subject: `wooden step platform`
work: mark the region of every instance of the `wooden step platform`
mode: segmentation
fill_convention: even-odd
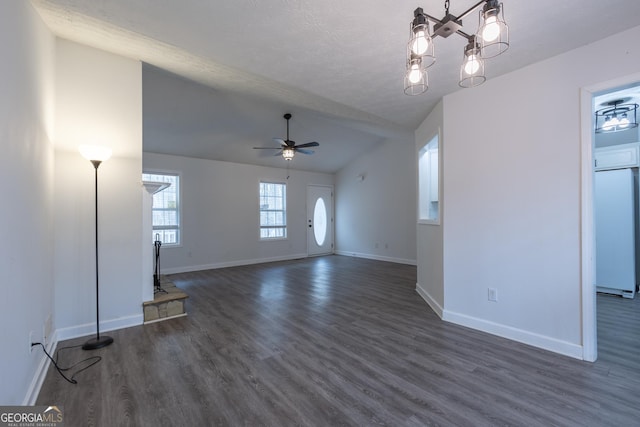
[[[178,317],[186,316],[185,301],[189,296],[162,275],[161,280],[161,286],[167,293],[160,292],[156,293],[152,301],[143,302],[144,323],[150,323]]]

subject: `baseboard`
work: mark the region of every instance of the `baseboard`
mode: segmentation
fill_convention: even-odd
[[[100,332],[106,332],[141,325],[143,324],[143,314],[137,314],[100,322]],[[57,329],[56,332],[59,341],[95,334],[96,328],[95,322],[92,323]]]
[[[159,318],[154,320],[146,321],[143,323],[144,325],[156,323],[161,322],[163,321],[187,316],[187,313],[183,313],[176,315],[167,317]]]
[[[50,361],[38,345],[37,347],[33,347],[33,351],[38,351],[41,353],[40,360],[33,378],[30,384],[22,404],[24,406],[30,406],[35,405],[38,396],[43,383],[46,377]],[[54,354],[56,348],[58,343],[57,331],[54,331],[49,342],[46,346],[46,350],[50,355]]]
[[[416,283],[416,291],[425,301],[430,307],[438,316],[441,320],[443,317],[443,313],[444,311],[441,305],[418,283]]]
[[[162,274],[173,274],[190,272],[207,270],[224,268],[241,266],[259,264],[273,262],[294,260],[296,259],[307,258],[307,253],[301,254],[294,254],[276,257],[231,261],[216,263],[200,265],[169,268],[162,268]]]
[[[582,360],[583,356],[583,350],[582,346],[575,344],[512,327],[450,311],[451,310],[444,310],[442,320],[485,332],[529,345],[547,350],[574,358]]]
[[[392,257],[382,256],[371,254],[362,253],[347,251],[335,251],[336,255],[348,256],[367,259],[396,263],[400,264],[413,265],[417,265],[417,260],[412,260]]]

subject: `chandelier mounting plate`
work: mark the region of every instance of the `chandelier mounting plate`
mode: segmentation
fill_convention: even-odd
[[[459,31],[462,27],[462,22],[455,16],[451,14],[447,14],[440,22],[434,25],[434,36],[439,36],[443,38],[446,38],[455,33]]]

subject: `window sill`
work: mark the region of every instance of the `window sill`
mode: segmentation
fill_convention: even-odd
[[[418,220],[418,225],[440,225],[440,220],[435,220],[422,219]]]
[[[164,242],[161,246],[162,249],[178,248],[182,248],[184,246],[181,244],[164,244]]]
[[[259,241],[262,242],[280,241],[285,241],[289,239],[286,237],[283,238],[260,238]]]

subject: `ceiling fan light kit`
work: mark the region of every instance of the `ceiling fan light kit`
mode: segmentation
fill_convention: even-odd
[[[622,131],[638,127],[637,112],[639,105],[635,103],[625,103],[625,99],[617,99],[603,104],[603,107],[595,112],[595,133],[602,133]]]
[[[282,156],[284,159],[289,160],[293,159],[295,152],[295,151],[293,148],[289,147],[284,147],[282,150]]]
[[[442,19],[438,19],[426,13],[419,7],[414,10],[414,18],[410,24],[410,35],[407,47],[407,61],[404,82],[404,92],[408,95],[420,95],[429,89],[427,69],[435,63],[434,45],[433,41],[436,37],[447,38],[453,34],[457,34],[467,39],[467,44],[464,49],[463,62],[460,69],[459,86],[466,88],[477,86],[487,80],[484,73],[484,59],[495,57],[506,51],[509,45],[508,27],[504,19],[504,5],[496,0],[481,0],[459,16],[455,16],[449,13],[450,1],[445,0],[445,15]],[[470,35],[462,31],[462,20],[481,6],[483,6],[479,13],[479,28],[475,34]],[[430,28],[430,23],[433,23],[433,33]]]

